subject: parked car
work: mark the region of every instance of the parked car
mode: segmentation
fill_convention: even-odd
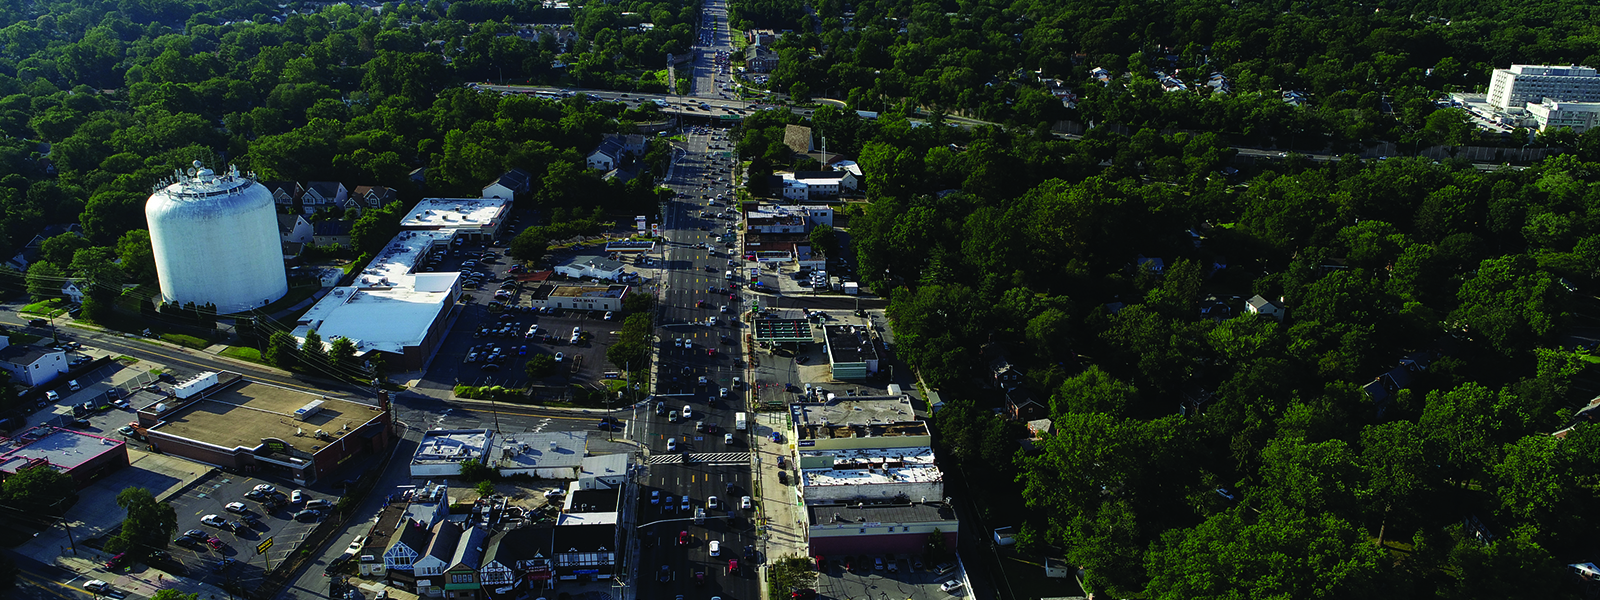
[[[940,587],[941,590],[947,593],[952,592],[961,588],[963,584],[960,580],[951,580],[943,583]]]
[[[222,527],[226,522],[226,520],[215,514],[209,514],[202,517],[200,520],[202,524],[215,527]]]
[[[294,514],[293,517],[296,521],[300,521],[304,522],[317,520],[322,514],[319,510],[309,509],[307,510],[302,510]]]
[[[224,508],[227,511],[237,513],[244,513],[248,510],[246,505],[242,502],[233,502],[225,505]]]

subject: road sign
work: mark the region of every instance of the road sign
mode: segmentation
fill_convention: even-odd
[[[256,550],[258,555],[266,553],[266,551],[272,547],[275,538],[269,537],[256,546]]]

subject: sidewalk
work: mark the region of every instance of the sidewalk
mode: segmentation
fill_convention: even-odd
[[[762,560],[760,584],[763,598],[768,597],[765,569],[777,559],[788,557],[809,555],[805,525],[807,518],[797,495],[798,482],[795,478],[793,441],[788,433],[788,412],[757,412],[752,426],[754,463],[753,478],[758,511],[757,522],[762,532],[760,546]],[[782,444],[775,444],[770,441],[770,433],[775,430],[782,432]],[[779,455],[785,458],[787,468],[779,470],[776,466]],[[780,483],[778,477],[779,472],[788,472],[788,484]]]

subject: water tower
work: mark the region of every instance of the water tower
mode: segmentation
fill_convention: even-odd
[[[220,315],[260,308],[284,296],[288,290],[273,195],[264,187],[231,166],[225,174],[217,174],[195,161],[193,168],[175,172],[173,177],[157,185],[145,208],[163,301],[177,304],[214,305]]]

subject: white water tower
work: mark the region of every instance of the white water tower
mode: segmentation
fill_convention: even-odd
[[[286,295],[287,284],[274,200],[268,189],[230,167],[227,173],[217,174],[195,161],[193,168],[176,173],[156,187],[145,208],[163,301],[176,304],[215,305],[220,315],[260,308]]]

